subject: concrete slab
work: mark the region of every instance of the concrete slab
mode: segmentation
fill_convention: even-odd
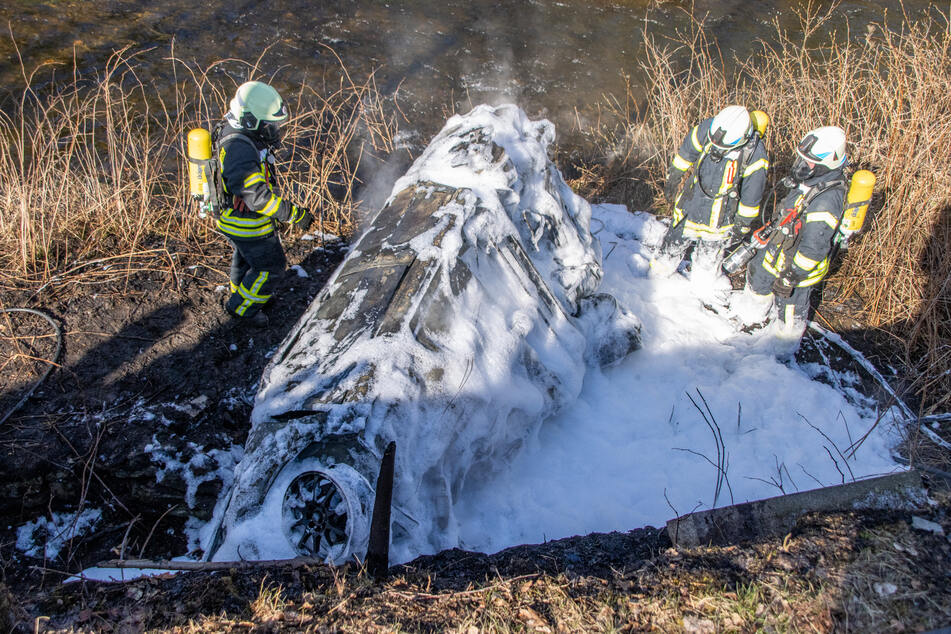
[[[840,485],[786,495],[689,514],[668,521],[667,530],[671,540],[677,547],[695,547],[703,545],[726,545],[768,537],[780,536],[789,532],[803,514],[818,511],[833,512],[866,509],[912,509],[921,507],[926,502],[926,494],[922,486],[920,474],[914,470],[902,472]]]

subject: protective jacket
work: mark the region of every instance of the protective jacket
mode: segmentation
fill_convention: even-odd
[[[801,287],[816,285],[827,273],[838,227],[841,221],[848,185],[841,168],[805,182],[792,189],[783,200],[776,212],[784,216],[793,214],[789,221],[783,225],[783,230],[775,232],[762,252],[761,267],[775,277],[786,277]]]
[[[689,168],[695,167],[683,190],[674,202],[673,227],[683,222],[683,237],[717,242],[727,238],[735,222],[743,227],[749,227],[759,215],[769,164],[765,147],[758,133],[754,131],[746,143],[729,151],[720,158],[711,152],[713,146],[709,136],[712,118],[708,118],[693,128],[685,138],[672,162],[669,178],[680,179]]]
[[[217,154],[221,169],[225,193],[232,197],[232,205],[222,210],[217,220],[217,228],[233,240],[252,240],[262,238],[275,232],[274,219],[294,223],[299,220],[305,211],[274,193],[276,182],[273,157],[267,148],[253,137],[241,130],[225,124],[220,129],[217,141]]]

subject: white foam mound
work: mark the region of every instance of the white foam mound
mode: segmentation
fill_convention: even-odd
[[[817,347],[818,362],[790,359],[783,331],[772,324],[747,334],[741,327],[748,308],[742,291],[733,291],[716,266],[696,266],[687,277],[674,273],[668,277],[649,274],[648,263],[667,226],[650,215],[610,204],[593,207],[593,225],[604,249],[602,291],[608,291],[642,319],[642,349],[606,371],[588,370],[580,397],[543,426],[537,441],[518,455],[508,469],[466,492],[457,509],[463,548],[490,553],[509,546],[596,532],[623,531],[647,525],[660,526],[675,515],[833,485],[903,469],[891,457],[896,421],[905,418],[900,408],[871,399],[856,370],[833,369],[821,356],[835,357],[838,347],[810,327],[805,344]]]
[[[397,441],[393,550],[395,560],[459,545],[460,527],[454,511],[469,480],[480,482],[507,468],[544,421],[578,398],[589,363],[614,364],[637,345],[638,321],[608,296],[596,294],[602,277],[600,244],[590,234],[591,206],[571,191],[547,155],[555,130],[548,121],[531,121],[519,108],[480,106],[467,115],[453,117],[394,188],[388,201],[272,359],[257,393],[246,454],[237,469],[233,488],[220,504],[202,545],[217,559],[291,557],[295,551],[279,530],[284,487],[303,468],[328,472],[346,464],[364,483],[341,485],[349,510],[349,543],[326,556],[336,562],[364,551],[375,477],[384,446]]]
[[[246,453],[202,543],[218,559],[295,556],[281,528],[282,487],[301,469],[326,468],[354,491],[347,503],[355,521],[365,521],[376,470],[386,441],[398,442],[392,562],[454,546],[489,552],[508,546],[587,533],[661,524],[676,514],[818,487],[894,471],[892,412],[865,395],[857,374],[832,370],[826,362],[797,362],[773,324],[748,334],[740,328],[753,310],[713,265],[698,264],[688,276],[649,274],[649,262],[666,226],[651,216],[611,204],[592,208],[570,191],[546,155],[554,132],[546,121],[530,121],[517,108],[478,108],[467,116],[453,117],[394,190],[389,202],[276,354],[261,384]],[[639,323],[643,348],[634,354],[612,358],[610,348],[624,345]],[[361,554],[361,544],[350,544],[345,554]]]

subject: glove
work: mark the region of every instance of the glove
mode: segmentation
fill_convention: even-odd
[[[308,208],[303,207],[299,207],[295,205],[294,216],[299,218],[294,222],[294,226],[299,228],[305,232],[309,229],[313,222],[313,217]]]
[[[743,226],[739,224],[734,224],[731,230],[730,238],[730,242],[734,243],[742,241],[749,234],[750,230],[750,226]]]
[[[771,286],[772,291],[779,297],[787,299],[790,298],[798,282],[792,279],[787,275],[783,275],[774,280]]]

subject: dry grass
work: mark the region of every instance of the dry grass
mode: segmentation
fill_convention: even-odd
[[[851,166],[872,170],[879,178],[865,234],[853,243],[833,281],[843,289],[842,297],[859,297],[864,307],[862,318],[869,327],[883,330],[903,343],[913,391],[922,397],[925,411],[946,410],[951,404],[951,261],[947,255],[951,242],[951,92],[951,28],[946,18],[905,22],[900,32],[870,25],[864,34],[830,32],[828,23],[838,10],[812,3],[799,11],[799,28],[787,32],[776,21],[774,34],[753,57],[731,63],[736,70],[728,75],[720,51],[706,37],[703,21],[695,20],[690,31],[662,41],[647,33],[642,71],[647,83],[644,96],[632,90],[625,103],[613,99],[606,108],[628,124],[618,128],[606,127],[595,141],[601,146],[601,174],[586,180],[615,191],[634,178],[646,178],[652,185],[653,201],[659,209],[661,186],[670,157],[692,124],[727,104],[739,103],[768,112],[773,119],[767,145],[773,154],[773,182],[787,173],[795,145],[807,130],[823,125],[839,125],[847,131]],[[627,200],[639,207],[648,200]]]
[[[75,69],[65,79],[55,73],[58,69],[42,66],[29,71],[22,65],[23,84],[16,103],[0,116],[0,218],[0,267],[8,278],[42,283],[83,261],[160,250],[200,252],[208,242],[217,239],[211,219],[200,219],[187,199],[184,139],[190,127],[212,127],[222,116],[238,83],[248,78],[268,80],[259,61],[222,60],[202,69],[176,58],[173,49],[167,59],[175,77],[174,90],[164,93],[137,72],[137,58],[159,52],[120,50],[95,77],[81,77]],[[318,214],[317,230],[345,234],[353,230],[356,213],[353,191],[361,159],[367,154],[389,153],[396,120],[385,114],[372,77],[354,81],[341,65],[341,78],[332,85],[299,85],[295,94],[285,94],[294,115],[284,129],[289,179],[301,185],[298,196]],[[34,90],[41,78],[46,88]]]
[[[951,608],[946,597],[935,595],[933,587],[918,578],[917,569],[928,556],[916,536],[905,524],[863,531],[864,546],[854,561],[842,571],[841,588],[841,619],[856,631],[869,631],[884,628],[896,631],[928,628],[928,624],[919,622],[922,614],[930,614],[932,623],[951,623]]]
[[[786,538],[740,546],[662,550],[646,560],[612,569],[611,574],[537,573],[515,575],[499,572],[487,578],[466,577],[463,558],[453,567],[438,570],[409,568],[383,582],[372,581],[362,569],[305,568],[300,573],[277,569],[245,578],[233,571],[174,584],[188,604],[182,613],[182,597],[164,593],[158,584],[141,581],[131,584],[145,592],[145,603],[129,601],[132,591],[103,587],[96,592],[113,593],[113,600],[90,594],[87,612],[100,614],[120,630],[128,622],[149,622],[149,630],[181,633],[246,631],[303,632],[403,632],[435,631],[468,634],[480,632],[757,632],[885,632],[920,631],[944,625],[949,617],[948,592],[942,566],[950,553],[943,537],[909,529],[905,520],[835,514],[808,517]]]
[[[261,580],[258,597],[250,603],[249,609],[253,618],[259,621],[271,621],[276,619],[286,608],[287,604],[283,596],[284,588],[280,585],[265,585],[266,581],[266,577]]]
[[[501,579],[462,591],[427,592],[401,577],[376,588],[357,579],[347,581],[346,592],[341,598],[333,592],[307,592],[298,601],[275,600],[274,589],[264,588],[250,604],[246,615],[217,614],[191,620],[187,625],[161,630],[182,633],[231,631],[242,628],[269,628],[273,631],[301,631],[390,632],[441,631],[463,634],[529,632],[744,631],[832,631],[831,602],[816,585],[794,581],[790,576],[731,587],[712,575],[686,573],[676,568],[655,581],[664,581],[648,590],[629,593],[604,580],[541,575],[526,578]]]
[[[49,632],[140,631],[181,633],[253,631],[272,632],[575,632],[886,632],[925,631],[948,624],[951,613],[951,587],[947,583],[951,547],[946,536],[908,526],[914,513],[948,528],[951,506],[947,487],[931,486],[932,504],[916,512],[816,513],[803,516],[787,536],[722,547],[674,548],[657,534],[645,533],[631,542],[572,537],[554,548],[524,547],[488,556],[452,551],[393,568],[386,580],[374,580],[358,562],[339,567],[305,564],[184,573],[117,584],[55,584],[47,589],[34,589],[22,609],[15,609],[17,599],[0,584],[0,619],[30,624],[47,618]]]

